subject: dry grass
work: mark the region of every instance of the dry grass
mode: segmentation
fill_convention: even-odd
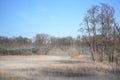
[[[65,72],[63,71],[68,71],[73,73],[80,72],[100,72],[109,73],[113,71],[113,66],[107,62],[100,63],[100,62],[93,63],[91,60],[89,55],[81,55],[73,58],[69,57],[47,56],[33,55],[31,56],[0,56],[0,79],[5,80],[36,80],[35,77],[36,76],[41,76],[41,71],[44,70],[48,69],[51,70],[57,70],[61,71]],[[33,79],[30,77],[31,75],[34,76],[34,79]],[[2,61],[6,62],[3,65]],[[7,62],[8,61],[11,63],[7,64]],[[14,62],[14,61],[16,61],[15,65]]]
[[[74,70],[76,71],[81,70],[85,70],[85,68],[87,72],[87,70],[91,70],[104,71],[104,69],[109,71],[112,67],[111,64],[110,64],[107,62],[102,62],[104,63],[99,62],[93,63],[95,62],[92,62],[89,55],[82,55],[71,58],[72,57],[66,57],[50,56],[45,56],[41,55],[43,56],[33,55],[35,56],[31,55],[33,56],[0,56],[0,61],[17,61],[19,62],[20,60],[20,63],[17,64],[11,63],[6,66],[0,66],[0,68],[4,68],[3,67],[7,69],[18,68],[33,68],[31,67],[36,68],[45,68],[43,67],[47,68],[66,69],[64,70],[70,69],[74,71]],[[23,62],[27,62],[28,63],[26,63]],[[24,64],[23,64],[21,63],[25,63]]]

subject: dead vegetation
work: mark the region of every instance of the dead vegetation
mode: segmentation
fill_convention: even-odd
[[[32,56],[0,56],[0,79],[5,80],[37,80],[35,79],[41,80],[43,79],[49,80],[49,78],[53,79],[57,79],[55,78],[61,76],[66,77],[64,76],[69,77],[71,76],[71,78],[74,77],[78,77],[90,75],[93,76],[97,73],[108,74],[120,74],[120,68],[114,68],[117,66],[112,66],[116,64],[111,63],[111,64],[107,62],[97,62],[95,63],[91,60],[90,55],[80,55],[72,58],[70,57],[50,56],[34,55]],[[47,79],[46,78],[46,76],[50,76]],[[60,78],[63,79],[65,78]]]

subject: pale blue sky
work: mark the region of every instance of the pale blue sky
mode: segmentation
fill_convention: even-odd
[[[0,0],[0,36],[7,36],[9,37],[22,35],[21,36],[32,38],[33,37],[38,33],[43,33],[48,34],[52,36],[63,37],[67,36],[71,36],[75,37],[79,34],[77,31],[79,27],[79,23],[82,21],[83,17],[88,9],[92,6],[94,5],[98,5],[100,3],[106,3],[114,7],[116,11],[115,18],[116,16],[117,21],[120,21],[120,1],[118,0]]]

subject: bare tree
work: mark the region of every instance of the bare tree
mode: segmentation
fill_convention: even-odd
[[[96,45],[97,47],[96,42],[97,28],[97,19],[99,8],[99,6],[93,6],[92,8],[87,11],[87,14],[84,18],[84,22],[86,26],[86,31],[88,34],[88,39],[85,40],[89,40],[86,42],[88,42],[91,52],[92,59],[95,63],[95,56],[97,48],[96,49]]]
[[[89,34],[85,36],[86,39],[85,39],[89,46],[91,51],[92,60],[95,62],[95,55],[99,53],[100,55],[100,60],[103,61],[105,55],[110,56],[110,60],[113,61],[115,52],[116,52],[116,48],[119,46],[115,46],[118,44],[118,38],[117,38],[120,33],[118,32],[120,32],[120,28],[118,26],[116,21],[115,20],[114,15],[115,11],[114,8],[106,4],[103,3],[99,6],[100,5],[94,6],[88,10],[86,15],[85,16],[83,21],[85,25],[85,26],[84,30]],[[113,47],[109,47],[112,45],[114,45]],[[119,41],[120,43],[120,38]]]

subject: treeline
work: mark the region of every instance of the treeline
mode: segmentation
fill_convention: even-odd
[[[20,36],[19,37],[15,37],[9,38],[4,36],[0,36],[0,48],[6,48],[4,49],[9,48],[7,49],[11,48],[15,48],[22,47],[23,45],[23,47],[32,45],[32,40],[28,38]]]
[[[100,57],[99,58],[101,62],[105,60],[105,59],[109,59],[110,62],[112,62],[116,61],[118,63],[119,58],[120,60],[120,27],[116,20],[115,19],[114,15],[115,11],[113,7],[112,7],[107,4],[101,3],[103,4],[97,5],[96,5],[92,7],[89,9],[88,10],[84,18],[83,23],[84,23],[82,27],[79,31],[83,30],[85,31],[85,35],[83,35],[84,42],[87,43],[91,51],[90,51],[93,61],[96,61],[96,57]],[[84,29],[83,27],[84,25]]]
[[[65,37],[61,38],[57,37],[53,37],[49,35],[45,34],[38,34],[33,38],[35,39],[30,39],[25,37],[19,36],[20,37],[7,38],[9,37],[0,36],[0,55],[25,55],[29,54],[27,55],[32,54],[43,54],[47,55],[50,50],[55,49],[59,49],[63,51],[65,51],[69,48],[73,47],[77,49],[81,47],[80,46],[82,45],[81,39],[80,41],[80,37],[76,38],[77,39],[70,37]]]

